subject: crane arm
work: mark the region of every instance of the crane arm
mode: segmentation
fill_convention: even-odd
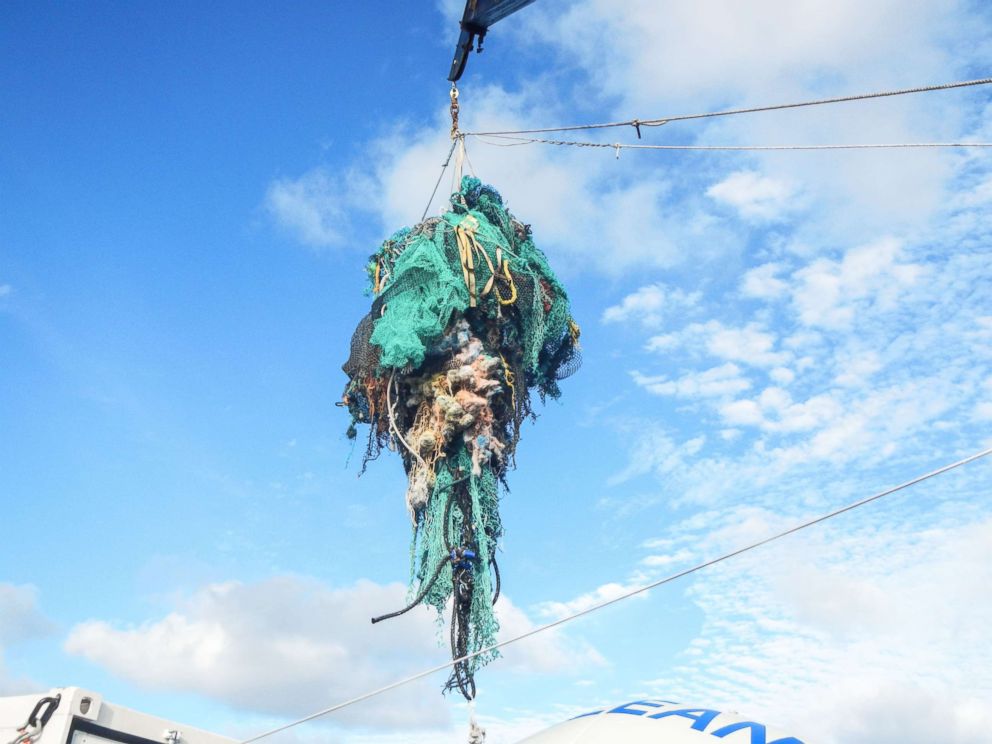
[[[448,79],[454,83],[461,77],[467,62],[467,58],[472,49],[474,40],[478,37],[478,52],[482,47],[482,42],[490,26],[535,1],[533,0],[466,0],[466,5],[461,22],[461,32],[455,51]]]

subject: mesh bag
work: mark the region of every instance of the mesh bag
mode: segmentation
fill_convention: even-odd
[[[444,215],[395,232],[370,258],[367,269],[374,302],[353,335],[349,358],[343,367],[348,379],[343,400],[353,418],[348,435],[356,436],[358,423],[371,426],[364,465],[387,446],[400,452],[408,478],[406,500],[414,527],[411,607],[423,602],[442,611],[452,597],[452,653],[456,658],[494,644],[498,626],[491,607],[500,589],[495,551],[502,529],[498,508],[500,490],[513,459],[523,420],[532,415],[531,393],[558,398],[560,381],[579,368],[579,329],[571,316],[567,295],[526,226],[510,215],[496,189],[466,176]],[[456,665],[446,687],[474,697],[474,672],[496,652]]]

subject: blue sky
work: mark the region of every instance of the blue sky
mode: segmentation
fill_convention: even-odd
[[[73,684],[99,690],[112,701],[239,737],[442,661],[434,619],[427,611],[372,628],[367,617],[400,604],[407,575],[409,530],[399,458],[383,456],[361,479],[339,400],[350,333],[365,309],[363,261],[386,235],[419,219],[447,149],[447,70],[459,4],[293,3],[57,4],[6,2],[0,11],[0,478],[5,544],[0,557],[0,692],[21,692]],[[992,413],[992,170],[983,151],[808,152],[710,155],[493,146],[469,139],[471,165],[528,224],[568,288],[583,331],[584,366],[525,431],[503,507],[503,632],[512,635],[990,445]],[[493,742],[509,742],[579,711],[649,695],[744,711],[821,742],[980,742],[992,724],[991,471],[981,463],[514,648],[480,673],[478,712]],[[642,118],[985,77],[992,68],[989,10],[969,2],[704,3],[542,0],[496,27],[459,88],[466,131]],[[654,143],[748,144],[992,140],[990,90],[978,89],[665,126],[644,133]],[[376,744],[464,741],[465,706],[440,697],[438,676],[281,739]]]

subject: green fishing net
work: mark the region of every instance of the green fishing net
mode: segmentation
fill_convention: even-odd
[[[502,531],[498,508],[506,473],[512,464],[522,422],[532,415],[531,393],[558,398],[560,381],[579,367],[579,330],[571,315],[567,295],[532,238],[530,228],[511,216],[496,189],[466,176],[444,215],[401,230],[385,241],[367,263],[373,304],[353,335],[350,356],[343,368],[348,377],[343,402],[353,416],[349,434],[356,437],[358,423],[371,425],[363,467],[386,447],[399,451],[408,477],[407,504],[414,527],[412,606],[423,602],[442,612],[451,601],[451,654],[457,659],[495,644],[498,624],[492,608],[500,590],[496,550]],[[475,694],[474,673],[497,654],[491,651],[456,664],[445,689],[458,689],[470,700]]]

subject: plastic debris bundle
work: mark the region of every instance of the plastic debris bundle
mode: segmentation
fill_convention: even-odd
[[[492,608],[500,589],[495,553],[502,530],[498,509],[500,489],[513,460],[522,422],[532,414],[530,394],[559,397],[558,381],[577,370],[579,329],[571,317],[567,295],[532,239],[530,229],[507,212],[496,190],[465,176],[446,213],[395,233],[370,259],[368,270],[374,302],[353,335],[344,399],[353,419],[348,435],[357,436],[356,424],[371,425],[364,465],[385,447],[400,451],[408,478],[406,501],[414,525],[412,602],[407,608],[375,620],[391,618],[423,602],[442,611],[452,596],[451,651],[454,659],[493,645],[498,627]],[[468,700],[475,696],[474,672],[496,655],[495,651],[455,665],[445,690],[458,689]]]

